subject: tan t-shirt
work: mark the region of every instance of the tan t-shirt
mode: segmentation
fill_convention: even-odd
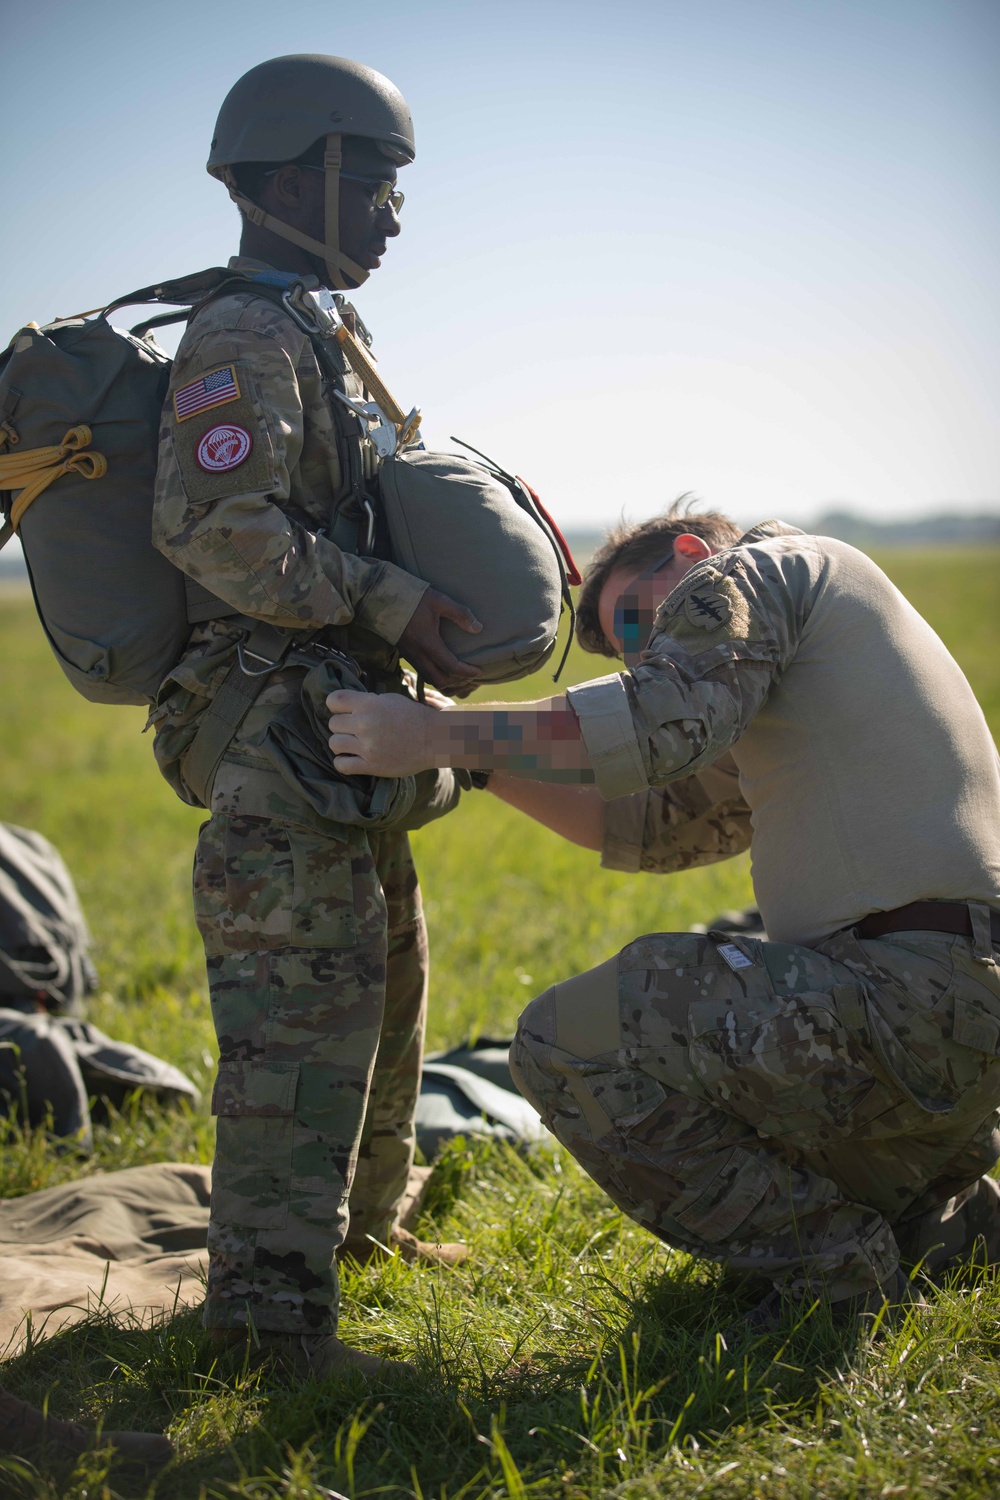
[[[1000,762],[986,722],[965,677],[938,637],[869,558],[842,542],[794,533],[776,524],[755,529],[741,543],[692,569],[661,607],[648,648],[636,670],[583,685],[568,693],[605,798],[622,797],[696,773],[730,750],[751,815],[754,888],[768,932],[777,941],[812,943],[867,914],[923,899],[980,900],[1000,907]],[[641,827],[655,831],[656,820],[646,816]],[[639,867],[627,854],[618,867]]]

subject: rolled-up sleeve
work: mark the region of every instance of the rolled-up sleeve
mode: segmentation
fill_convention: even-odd
[[[730,755],[723,755],[717,762],[692,776],[681,778],[669,784],[609,802],[604,809],[602,866],[628,872],[670,873],[715,863],[748,850],[752,838],[751,813],[740,791],[738,770]]]
[[[801,582],[791,589],[781,559],[732,553],[699,565],[672,591],[659,610],[650,641],[636,668],[568,690],[567,698],[580,723],[581,735],[603,797],[607,802],[695,774],[712,765],[740,738],[766,699],[777,676],[794,655],[802,628]],[[625,820],[621,830],[609,833],[616,859],[634,860],[634,855],[622,853],[633,812],[613,815]]]
[[[581,735],[602,797],[609,800],[646,787],[647,779],[622,674],[611,674],[567,690],[567,699],[580,724]]]

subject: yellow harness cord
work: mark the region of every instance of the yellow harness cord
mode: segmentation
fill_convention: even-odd
[[[363,343],[343,323],[336,329],[335,338],[342,348],[353,373],[359,377],[370,396],[402,435],[402,429],[407,417],[382,381],[372,357]]]
[[[54,480],[67,473],[73,472],[88,480],[100,478],[107,472],[107,460],[100,452],[86,451],[92,440],[92,432],[88,426],[82,424],[69,429],[60,444],[28,450],[20,453],[0,454],[0,490],[21,490],[11,507],[9,523],[15,533],[27,509]],[[6,447],[6,436],[0,446]]]

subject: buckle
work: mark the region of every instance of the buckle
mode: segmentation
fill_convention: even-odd
[[[354,414],[358,421],[362,436],[370,439],[380,459],[392,457],[397,447],[397,434],[396,429],[376,402],[362,400],[348,396],[345,392],[333,386],[330,393]]]
[[[338,331],[343,325],[338,306],[332,293],[324,287],[307,291],[300,281],[296,281],[282,295],[282,303],[299,327],[312,336],[323,338],[336,337]]]
[[[272,660],[248,649],[246,643],[242,641],[237,644],[237,656],[240,667],[244,674],[250,677],[262,677],[275,670],[281,663],[282,658]],[[257,661],[265,664],[260,668],[253,668],[247,665],[246,657],[250,657]]]

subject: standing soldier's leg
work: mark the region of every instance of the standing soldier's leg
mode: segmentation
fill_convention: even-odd
[[[221,1057],[212,1108],[218,1119],[209,1238],[210,1264],[205,1325],[282,1332],[330,1334],[336,1327],[338,1291],[334,1252],[343,1240],[371,1073],[382,1022],[385,976],[385,903],[366,836],[346,828],[341,839],[277,820],[217,813],[201,829],[195,865],[195,911],[206,947],[213,1014]]]
[[[386,833],[369,836],[386,903],[388,931],[385,1011],[350,1201],[350,1226],[344,1250],[362,1259],[370,1252],[373,1240],[387,1246],[412,1165],[415,1145],[414,1114],[418,1097],[426,1012],[428,973],[427,939],[419,887],[406,834]]]
[[[463,1243],[422,1242],[395,1222],[411,1171],[416,1141],[414,1118],[419,1094],[427,996],[428,961],[426,932],[419,889],[406,834],[386,833],[369,837],[386,900],[388,919],[388,954],[385,1012],[350,1202],[350,1227],[342,1251],[362,1262],[383,1246],[407,1260],[452,1267],[465,1261],[468,1251]]]

